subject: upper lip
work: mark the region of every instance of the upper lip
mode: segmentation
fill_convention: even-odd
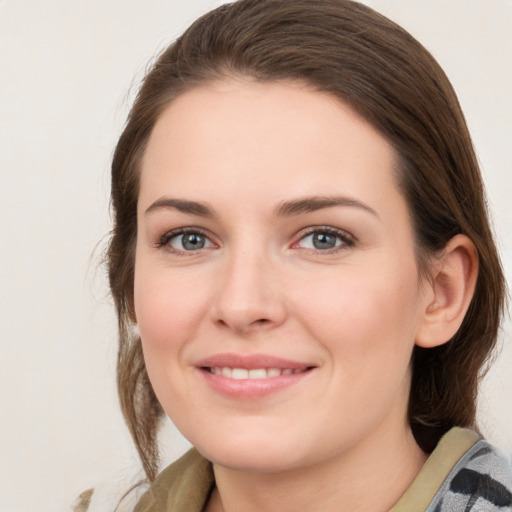
[[[315,366],[311,364],[263,354],[256,354],[244,355],[228,353],[214,355],[201,360],[194,364],[196,367],[201,368],[227,367],[232,368],[243,368],[248,370],[266,368],[289,369],[296,370],[309,368]]]

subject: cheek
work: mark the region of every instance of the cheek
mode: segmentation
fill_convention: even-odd
[[[200,281],[195,278],[186,277],[168,269],[155,267],[154,265],[143,266],[136,267],[134,287],[134,302],[137,321],[141,336],[145,364],[154,390],[167,415],[173,418],[188,417],[189,413],[182,413],[188,410],[186,386],[183,371],[191,370],[186,366],[186,350],[188,342],[196,337],[200,322],[207,310],[206,290],[197,285]]]
[[[377,271],[371,273],[367,265],[365,268],[348,268],[335,273],[327,280],[312,280],[306,284],[295,302],[302,310],[300,317],[308,330],[331,352],[343,354],[342,363],[350,369],[380,358],[384,361],[398,357],[407,358],[413,346],[417,320],[418,302],[418,277],[414,266],[409,269],[393,267],[387,272]]]
[[[199,323],[199,319],[203,317],[208,308],[207,291],[198,285],[201,281],[197,277],[181,275],[171,271],[154,267],[136,267],[134,294],[135,313],[146,353],[152,351],[163,351],[177,348],[186,340],[192,337]]]

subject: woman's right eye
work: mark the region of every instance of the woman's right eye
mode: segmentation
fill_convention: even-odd
[[[165,246],[176,252],[190,252],[213,247],[215,246],[211,240],[203,233],[194,231],[189,231],[183,232],[166,234],[161,240],[159,244],[161,246]]]

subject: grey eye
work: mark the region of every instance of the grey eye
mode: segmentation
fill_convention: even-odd
[[[337,243],[337,236],[327,233],[314,233],[312,237],[312,242],[313,246],[317,249],[327,249],[334,248]]]
[[[174,248],[178,250],[192,251],[199,250],[212,245],[205,235],[198,233],[190,232],[192,233],[185,233],[174,236],[171,240],[170,245]]]
[[[303,248],[309,249],[324,250],[328,250],[342,245],[344,241],[339,235],[332,233],[320,231],[316,231],[309,234],[302,238],[299,244]]]

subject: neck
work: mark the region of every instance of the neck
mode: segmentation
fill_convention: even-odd
[[[411,484],[426,460],[426,456],[417,445],[407,424],[403,428],[381,429],[368,439],[363,446],[357,446],[316,465],[269,473],[241,471],[214,465],[216,485],[206,512],[254,512],[264,510],[268,512],[295,512],[300,510],[330,512],[337,512],[341,510],[383,512],[388,511]]]

